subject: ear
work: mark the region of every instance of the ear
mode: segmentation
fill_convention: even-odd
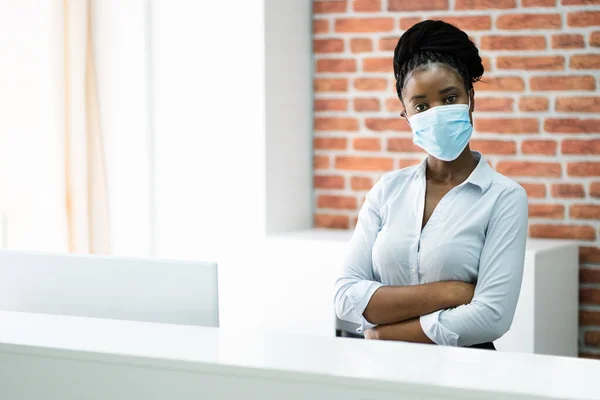
[[[407,110],[403,109],[400,114],[406,121],[410,127],[410,122],[408,117],[407,116],[406,111]]]

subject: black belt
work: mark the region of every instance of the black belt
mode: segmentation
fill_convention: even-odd
[[[488,343],[476,344],[478,345],[467,346],[470,348],[474,348],[492,350],[496,350],[495,346],[494,346],[493,342],[486,342]]]
[[[339,337],[346,337],[363,339],[365,338],[361,335],[354,332],[350,332],[341,330],[337,330],[336,332],[336,336]],[[474,348],[492,350],[496,350],[495,346],[494,346],[493,342],[488,342],[486,343],[478,344],[470,346],[467,346],[467,348]]]

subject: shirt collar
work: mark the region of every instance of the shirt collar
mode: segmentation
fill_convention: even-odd
[[[481,153],[476,151],[472,151],[472,154],[478,159],[478,163],[476,167],[467,179],[467,181],[481,188],[482,192],[486,191],[492,183],[493,174],[493,170],[488,163]]]
[[[480,152],[472,151],[473,156],[479,161],[476,167],[465,181],[479,187],[482,192],[486,191],[492,182],[493,172],[487,161]],[[418,176],[424,179],[426,175],[427,156],[419,165],[417,171]]]

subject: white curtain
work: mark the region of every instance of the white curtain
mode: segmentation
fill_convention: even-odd
[[[100,123],[100,118],[91,21],[92,20],[90,0],[63,0],[64,90],[64,149],[66,217],[68,248],[70,252],[105,254],[110,253],[110,243],[106,160]]]

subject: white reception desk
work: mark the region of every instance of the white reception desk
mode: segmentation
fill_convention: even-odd
[[[222,329],[1,311],[0,320],[0,398],[26,400],[112,399],[117,400],[146,399],[324,399],[331,400],[420,399],[599,399],[600,389],[596,382],[600,374],[600,363],[593,360],[523,354],[516,354],[403,343],[365,341],[328,337],[290,335],[282,333],[256,333],[252,326],[242,332]]]
[[[253,266],[246,271],[234,270],[227,266],[244,265],[243,260],[220,260],[220,291],[222,287],[222,327],[230,327],[246,318],[249,325],[260,320],[260,326],[264,329],[324,336],[331,336],[335,328],[333,305],[333,286],[342,266],[342,262],[351,231],[311,230],[277,236],[268,240],[266,250],[254,259],[263,261],[259,269]],[[515,317],[510,331],[496,343],[498,350],[505,352],[535,353],[576,357],[578,348],[578,303],[579,269],[577,244],[569,241],[528,239],[527,244],[523,282]],[[235,286],[235,294],[247,293],[248,304],[241,305],[227,291]],[[246,286],[245,282],[256,282],[260,272],[260,284]],[[249,275],[239,280],[240,273]],[[248,311],[239,314],[240,307]],[[257,292],[264,296],[258,301]]]

